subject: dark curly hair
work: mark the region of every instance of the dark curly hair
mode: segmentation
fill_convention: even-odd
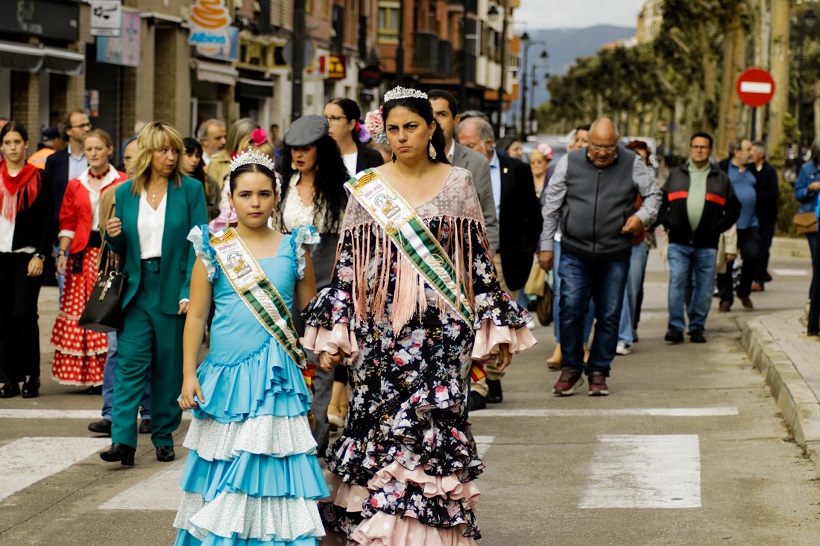
[[[341,219],[347,204],[348,197],[344,187],[345,182],[350,178],[337,143],[328,135],[324,135],[314,143],[317,147],[317,164],[314,182],[315,200],[315,209],[314,224],[318,222],[320,212],[324,211],[324,226],[328,233],[338,233],[341,226]],[[292,150],[290,146],[285,146],[282,158],[283,171],[282,192],[283,196],[287,194],[292,175],[298,172],[292,165]],[[282,207],[278,207],[276,213],[276,222],[280,229],[284,229],[282,222]]]
[[[392,109],[399,107],[405,108],[417,114],[424,119],[428,126],[435,120],[432,106],[429,99],[417,97],[409,97],[405,98],[392,100],[385,102],[382,109],[382,116],[386,125],[386,122]],[[437,123],[431,141],[436,152],[436,159],[431,161],[447,164],[449,164],[446,153],[445,140],[443,133]]]

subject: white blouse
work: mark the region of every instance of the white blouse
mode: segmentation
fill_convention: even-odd
[[[296,187],[300,177],[299,173],[295,173],[291,178],[288,191],[284,203],[284,208],[282,212],[282,219],[285,231],[292,231],[297,227],[308,225],[313,225],[315,213],[315,204],[305,205],[302,200]],[[318,233],[326,233],[323,215],[320,215],[315,226]]]
[[[358,151],[353,153],[343,155],[343,160],[347,170],[349,176],[352,177],[357,174],[356,169],[357,162],[358,156]]]
[[[140,259],[160,258],[162,255],[162,241],[164,230],[164,224],[166,208],[167,191],[155,211],[147,201],[147,193],[144,189],[140,197],[137,223],[140,248]]]

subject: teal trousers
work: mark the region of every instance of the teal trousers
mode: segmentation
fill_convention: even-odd
[[[112,442],[136,447],[138,434],[137,415],[150,369],[152,412],[152,442],[155,447],[174,445],[172,433],[179,427],[182,413],[177,401],[181,391],[182,381],[182,339],[185,320],[185,315],[168,315],[160,312],[160,259],[142,260],[140,285],[137,293],[125,310],[123,330],[118,334],[119,361],[116,369],[112,413]]]

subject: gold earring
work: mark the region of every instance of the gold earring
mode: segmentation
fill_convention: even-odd
[[[396,162],[397,158],[397,157],[394,150],[391,149],[391,158],[392,162]]]
[[[437,155],[436,151],[433,145],[431,139],[429,142],[428,151],[429,155],[432,160],[436,159]]]
[[[297,165],[295,161],[296,160],[292,160],[291,165],[292,170],[297,170]]]

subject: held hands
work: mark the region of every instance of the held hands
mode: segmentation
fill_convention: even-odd
[[[512,358],[512,354],[510,351],[508,343],[504,343],[499,345],[500,352],[498,354],[497,368],[499,372],[503,371],[508,367],[511,362]]]
[[[27,270],[27,277],[37,277],[41,275],[43,271],[43,260],[39,257],[33,256],[29,262]]]
[[[319,364],[320,368],[324,371],[331,371],[335,367],[340,364],[346,355],[340,351],[335,354],[331,354],[326,352],[319,353]]]
[[[629,217],[624,225],[621,230],[621,233],[634,233],[638,231],[644,227],[642,222],[638,216],[633,214],[633,215]]]
[[[202,393],[200,384],[195,374],[184,378],[180,397],[178,402],[181,409],[186,410],[195,408],[199,406],[197,399],[202,403],[206,402]]]
[[[554,252],[552,251],[543,251],[538,254],[538,259],[540,267],[546,272],[548,272],[553,268]]]
[[[106,229],[108,233],[111,237],[116,237],[120,235],[122,231],[122,225],[121,220],[115,217],[111,217],[106,224]]]
[[[56,263],[56,267],[58,274],[63,275],[65,275],[65,268],[67,261],[67,259],[65,255],[61,255],[57,257]]]

